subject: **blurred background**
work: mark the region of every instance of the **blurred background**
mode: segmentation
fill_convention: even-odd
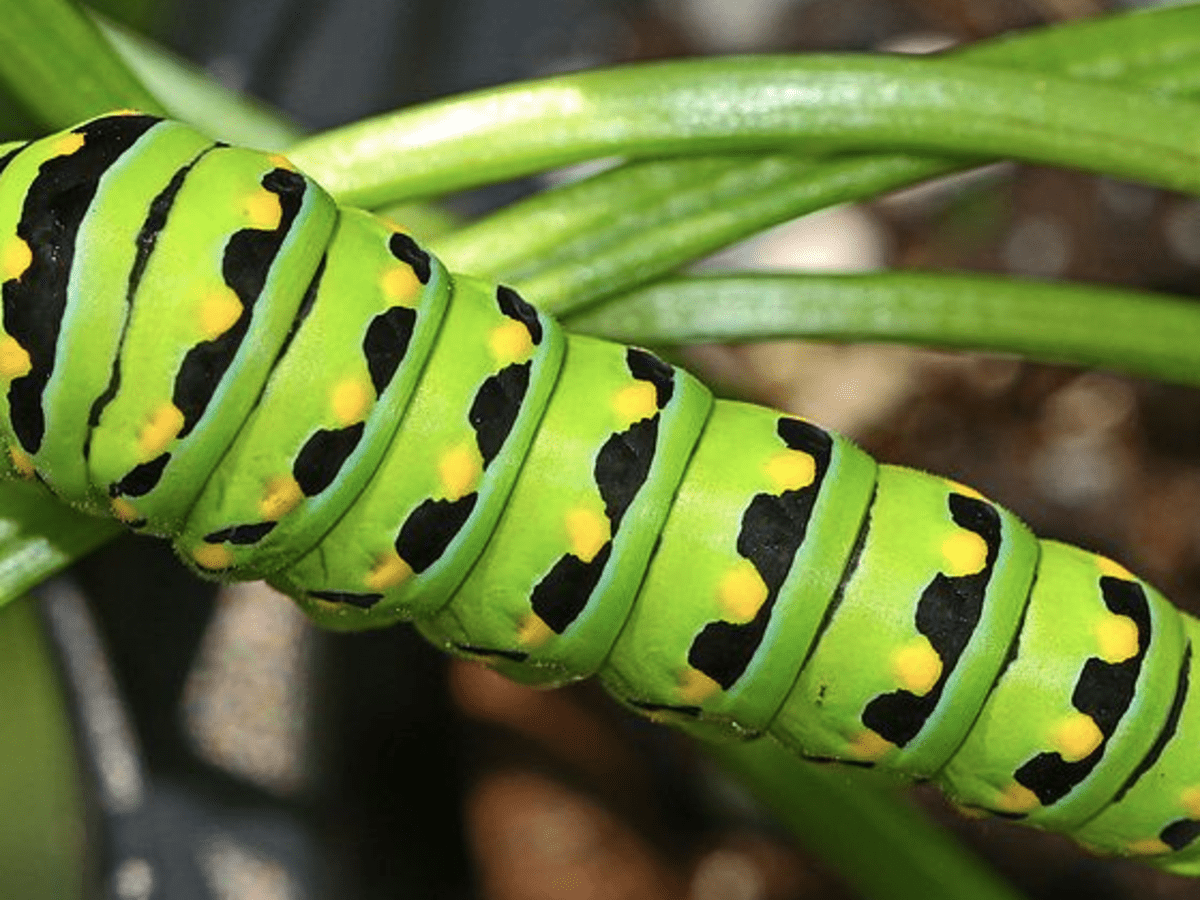
[[[81,772],[82,802],[56,796],[22,766],[32,746],[14,727],[0,730],[0,796],[18,798],[34,823],[38,804],[59,803],[53,828],[0,828],[0,896],[34,900],[81,896],[127,900],[381,900],[385,898],[831,898],[852,896],[676,735],[629,718],[592,686],[536,695],[467,665],[448,663],[405,627],[357,636],[314,632],[287,601],[256,584],[217,590],[190,577],[158,542],[130,537],[109,546],[43,592],[36,610],[47,634],[44,660],[0,655],[0,669],[16,667],[31,692],[4,701],[8,722],[30,723],[60,687],[67,699],[74,751],[38,750],[38,762]],[[695,54],[831,50],[934,51],[1018,28],[1096,15],[1130,5],[1100,0],[258,0],[137,0],[97,5],[196,62],[225,84],[273,103],[306,129],[318,129],[457,91],[603,64]],[[1005,503],[1039,532],[1117,556],[1184,607],[1200,609],[1200,395],[1191,390],[1011,359],[873,346],[773,344],[688,350],[689,363],[726,394],[778,405],[849,434],[879,458],[948,474]],[[1200,202],[1107,178],[1004,164],[880,200],[810,216],[722,254],[709,264],[736,268],[965,269],[1130,285],[1194,295],[1200,254]],[[1093,860],[1064,839],[955,815],[933,791],[916,797],[1032,898],[1194,897],[1195,886],[1127,864]],[[535,179],[455,198],[454,213],[472,216],[542,186]]]

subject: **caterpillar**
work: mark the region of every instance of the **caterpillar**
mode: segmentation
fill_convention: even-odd
[[[641,349],[569,334],[509,288],[451,273],[404,231],[365,212],[341,207],[282,157],[215,143],[182,123],[121,111],[35,141],[0,146],[0,372],[4,477],[40,480],[60,501],[171,541],[184,562],[209,579],[267,578],[326,628],[360,630],[407,620],[448,653],[482,661],[519,682],[551,687],[594,675],[626,707],[706,739],[775,739],[803,758],[882,767],[939,784],[956,804],[1065,833],[1096,852],[1136,856],[1179,874],[1200,875],[1200,699],[1192,686],[1200,625],[1115,561],[1035,536],[1012,514],[968,487],[937,476],[877,462],[849,441],[796,416],[714,397],[696,378]]]

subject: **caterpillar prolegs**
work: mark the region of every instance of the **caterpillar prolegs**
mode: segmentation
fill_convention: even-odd
[[[957,803],[1068,833],[1097,851],[1139,856],[1179,873],[1200,875],[1200,712],[1191,653],[1200,625],[1118,564],[1070,546],[1038,540],[1012,515],[966,486],[875,461],[851,443],[808,422],[760,407],[715,399],[695,378],[642,350],[567,334],[510,289],[451,274],[408,235],[361,211],[342,209],[284,159],[214,143],[181,124],[132,113],[108,115],[36,142],[0,147],[0,370],[6,476],[40,479],[63,502],[169,539],[195,570],[215,578],[268,578],[329,628],[368,628],[410,619],[433,643],[531,684],[552,685],[594,675],[627,706],[705,737],[773,738],[807,758],[880,766],[939,783]]]

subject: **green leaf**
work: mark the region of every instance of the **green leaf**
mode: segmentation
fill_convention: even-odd
[[[157,20],[162,19],[163,8],[173,5],[163,0],[89,0],[88,5],[95,11],[115,22],[119,22],[125,28],[146,31]]]
[[[0,607],[94,548],[121,532],[121,527],[114,521],[103,520],[83,515],[62,504],[37,483],[0,481]]]
[[[84,896],[85,879],[84,812],[80,778],[62,691],[33,603],[27,599],[0,609],[0,692],[6,727],[0,727],[0,807],[6,814],[0,817],[0,896],[25,900],[75,900]]]
[[[76,4],[61,0],[0,0],[0,78],[25,108],[47,129],[58,129],[115,108],[132,107],[156,114],[164,111],[154,96],[133,76],[95,26]]]
[[[235,144],[266,150],[282,150],[300,138],[301,130],[278,112],[246,96],[223,87],[200,68],[170,52],[148,39],[101,17],[93,15],[97,27],[131,71],[145,84],[149,85],[171,116],[187,122],[213,137]]]
[[[666,279],[564,320],[571,329],[616,340],[669,344],[790,337],[889,342],[1012,353],[1045,361],[1105,367],[1163,380],[1200,386],[1200,303],[1161,295],[1106,287],[982,276],[903,272],[850,275],[757,274]]]

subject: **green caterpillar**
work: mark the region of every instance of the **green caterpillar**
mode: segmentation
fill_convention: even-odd
[[[1140,856],[1177,873],[1200,875],[1200,699],[1190,686],[1200,625],[1117,564],[1073,547],[1038,540],[1012,515],[961,484],[876,462],[852,444],[805,421],[756,406],[716,400],[695,378],[641,350],[566,334],[509,289],[451,274],[403,232],[361,211],[341,208],[282,158],[216,144],[182,124],[129,112],[105,116],[36,142],[0,146],[0,369],[5,475],[39,479],[65,503],[171,539],[189,565],[211,578],[265,578],[294,597],[319,624],[351,630],[410,620],[435,644],[530,684],[553,685],[593,675],[629,707],[707,738],[772,736],[803,757],[885,767],[939,783],[957,803],[1066,833],[1099,852]]]

